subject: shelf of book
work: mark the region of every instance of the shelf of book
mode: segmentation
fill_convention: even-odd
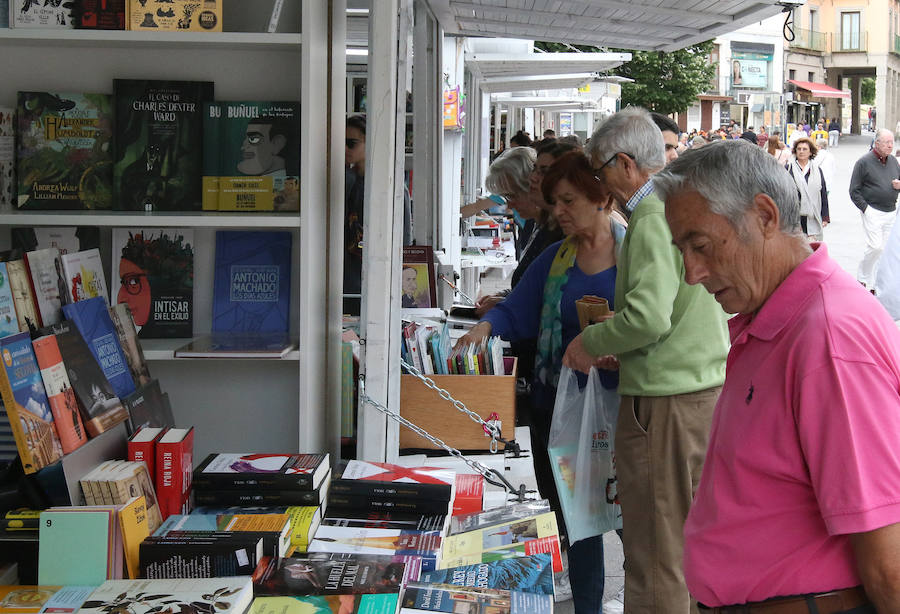
[[[205,32],[162,32],[99,30],[10,28],[0,30],[0,43],[25,44],[38,44],[42,46],[104,45],[106,47],[182,47],[186,48],[201,47],[206,49],[225,48],[257,48],[271,50],[286,50],[299,49],[301,42],[301,33]]]
[[[174,355],[175,351],[190,342],[191,338],[181,338],[177,339],[142,339],[141,344],[145,358],[150,361],[166,361],[171,360],[175,361],[196,360],[202,361],[213,360],[226,360],[230,361],[241,360],[264,361],[300,361],[300,353],[298,349],[294,349],[289,352],[282,358],[256,358],[252,357],[242,358],[190,358],[180,357],[176,358]]]
[[[291,229],[300,227],[300,216],[296,213],[238,213],[186,211],[145,212],[93,210],[63,211],[17,211],[0,212],[0,225],[25,226],[70,226],[133,227],[148,226],[176,227],[235,228],[249,229],[256,228],[282,228]]]

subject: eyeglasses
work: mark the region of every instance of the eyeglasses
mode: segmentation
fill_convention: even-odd
[[[597,168],[593,169],[594,177],[599,181],[604,181],[600,175],[603,169],[609,165],[616,159],[618,155],[624,155],[631,159],[631,160],[635,160],[635,157],[631,154],[624,152],[616,152],[605,162],[601,166]]]
[[[146,274],[141,273],[139,274],[129,274],[121,277],[120,280],[121,286],[123,286],[128,294],[133,295],[139,294],[143,288],[141,278],[146,278]]]
[[[349,138],[345,140],[345,144],[347,149],[352,149],[356,147],[360,142],[360,139],[357,139]]]

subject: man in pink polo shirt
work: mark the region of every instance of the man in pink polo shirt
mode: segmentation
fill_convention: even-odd
[[[824,244],[809,244],[800,232],[797,190],[775,160],[757,147],[739,140],[718,142],[684,155],[655,177],[656,190],[666,202],[666,215],[675,243],[682,252],[687,283],[702,284],[733,317],[729,322],[732,344],[728,358],[725,383],[715,411],[703,474],[685,526],[684,570],[690,593],[713,612],[775,614],[900,613],[900,332],[876,299],[829,257]]]

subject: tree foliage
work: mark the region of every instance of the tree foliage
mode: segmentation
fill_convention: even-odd
[[[640,106],[664,114],[684,112],[695,103],[698,95],[709,90],[717,68],[709,61],[713,45],[712,40],[672,52],[613,50],[632,53],[632,60],[615,70],[617,74],[634,80],[634,83],[627,83],[622,86],[622,104]],[[576,51],[594,52],[605,51],[599,48],[580,45],[574,46],[558,43],[535,43],[537,47],[549,52]]]
[[[860,96],[862,104],[875,105],[876,85],[876,79],[869,77],[861,79],[861,85]]]

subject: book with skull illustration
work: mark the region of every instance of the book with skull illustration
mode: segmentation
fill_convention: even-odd
[[[213,99],[213,82],[114,79],[116,121],[115,126],[113,178],[116,207],[120,209],[135,211],[175,211],[200,210],[202,193],[203,103]]]
[[[195,32],[222,32],[222,8],[223,0],[129,0],[128,30]]]

